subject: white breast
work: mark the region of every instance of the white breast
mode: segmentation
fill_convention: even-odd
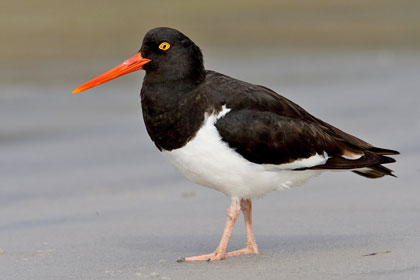
[[[311,177],[320,174],[321,171],[315,170],[293,171],[292,168],[307,167],[325,163],[328,158],[327,154],[321,155],[316,155],[310,158],[282,165],[262,164],[256,164],[248,161],[229,147],[227,143],[223,142],[214,124],[220,118],[227,114],[231,110],[223,106],[223,111],[216,115],[205,116],[205,121],[195,137],[191,140],[182,148],[170,151],[163,150],[162,153],[167,160],[181,173],[190,180],[198,184],[220,191],[233,198],[243,198],[250,199],[263,196],[265,194],[272,191],[285,189],[302,184]]]

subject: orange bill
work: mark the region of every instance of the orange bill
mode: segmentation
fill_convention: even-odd
[[[142,66],[147,63],[151,61],[150,59],[143,58],[140,52],[135,55],[114,68],[91,80],[81,85],[71,92],[75,94],[91,88],[121,76],[138,70],[143,70]]]

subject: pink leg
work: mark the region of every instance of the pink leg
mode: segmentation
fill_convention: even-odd
[[[253,232],[252,227],[252,204],[251,200],[243,200],[243,198],[240,202],[240,207],[238,201],[232,201],[231,206],[227,210],[227,218],[225,227],[224,232],[220,241],[219,245],[213,253],[198,256],[183,258],[179,259],[178,262],[187,261],[208,261],[221,260],[227,257],[235,256],[245,254],[257,254],[259,253],[258,249]],[[235,223],[241,210],[244,215],[246,231],[246,243],[244,249],[237,250],[230,252],[226,252],[227,246]]]
[[[233,251],[226,254],[226,257],[234,256],[238,255],[247,254],[259,254],[259,252],[253,232],[252,225],[252,202],[253,201],[249,200],[242,199],[240,203],[242,212],[243,212],[245,222],[246,232],[246,240],[245,247],[242,249]]]
[[[229,240],[235,223],[240,213],[241,209],[238,200],[232,200],[232,204],[230,206],[227,210],[227,218],[225,228],[222,237],[218,246],[214,252],[209,254],[191,257],[183,258],[177,261],[201,261],[205,260],[208,261],[221,260],[226,257],[226,251]]]

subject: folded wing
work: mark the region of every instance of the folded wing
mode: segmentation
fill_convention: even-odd
[[[317,119],[308,114],[308,118],[296,118],[277,114],[273,112],[248,109],[232,110],[222,118],[218,120],[215,124],[222,138],[228,145],[245,158],[254,163],[272,165],[285,169],[299,170],[308,169],[349,169],[359,175],[371,178],[377,178],[387,175],[392,175],[392,171],[381,164],[390,163],[396,160],[386,155],[399,154],[395,151],[377,148],[328,124]]]

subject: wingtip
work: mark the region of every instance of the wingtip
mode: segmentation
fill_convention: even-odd
[[[379,155],[398,155],[401,153],[398,151],[389,149],[385,149],[376,147],[374,147],[370,149],[369,150]]]

